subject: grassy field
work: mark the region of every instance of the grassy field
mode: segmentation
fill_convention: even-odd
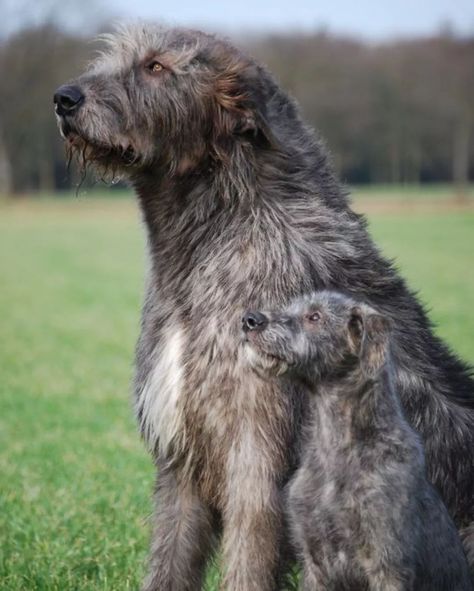
[[[131,410],[129,389],[143,278],[143,237],[133,200],[99,200],[92,196],[58,202],[51,200],[0,205],[0,348],[0,589],[7,591],[96,591],[136,589],[142,575],[147,543],[153,468],[137,434]],[[398,266],[431,310],[439,332],[465,359],[474,360],[474,295],[473,252],[474,210],[437,212],[376,214],[370,216],[372,232],[389,257],[396,257]]]
[[[356,199],[361,198],[365,200],[375,200],[380,202],[389,201],[394,201],[405,205],[413,203],[418,203],[426,201],[438,202],[447,201],[455,201],[460,198],[455,193],[453,185],[440,183],[435,185],[428,184],[422,185],[415,184],[407,185],[396,185],[392,184],[382,185],[378,184],[370,185],[364,185],[354,188],[352,192]],[[474,183],[466,188],[464,197],[467,201],[474,199]]]

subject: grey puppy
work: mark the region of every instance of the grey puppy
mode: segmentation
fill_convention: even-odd
[[[282,512],[282,489],[294,469],[301,422],[306,413],[306,400],[295,388],[282,389],[279,380],[264,379],[249,370],[241,347],[236,348],[242,314],[251,307],[282,306],[295,296],[329,286],[354,292],[398,320],[394,342],[397,358],[397,384],[409,417],[425,439],[429,473],[466,538],[466,547],[473,547],[469,524],[473,522],[474,387],[467,367],[434,335],[424,311],[390,263],[383,258],[368,235],[364,219],[354,213],[332,169],[324,146],[303,122],[296,106],[263,67],[226,42],[200,32],[136,25],[107,38],[108,47],[82,76],[57,90],[54,99],[61,132],[81,161],[126,177],[134,186],[147,228],[149,262],[141,334],[137,348],[135,389],[136,411],[141,431],[157,465],[156,510],[147,591],[194,591],[200,588],[205,566],[218,540],[222,543],[223,588],[232,591],[269,591],[277,587],[285,570],[287,537]]]
[[[404,417],[394,382],[395,371],[389,349],[390,322],[372,308],[336,292],[324,291],[296,300],[286,310],[268,313],[250,312],[244,316],[243,325],[250,361],[257,371],[298,380],[311,394],[311,419],[307,428],[308,438],[303,450],[301,464],[289,486],[288,506],[293,534],[302,559],[305,590],[438,591],[472,591],[467,561],[456,528],[439,496],[426,477],[424,453],[420,438]]]

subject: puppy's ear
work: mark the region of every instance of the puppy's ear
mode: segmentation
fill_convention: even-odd
[[[386,317],[372,310],[366,310],[362,307],[356,306],[351,310],[351,315],[349,321],[349,336],[351,347],[354,353],[359,357],[361,368],[364,373],[367,377],[374,378],[383,366],[385,362],[387,353],[391,328],[390,320]]]

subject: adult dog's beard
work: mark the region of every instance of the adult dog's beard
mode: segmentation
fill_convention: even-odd
[[[138,164],[140,159],[131,144],[126,147],[104,144],[91,140],[76,132],[70,129],[65,137],[65,144],[68,163],[68,168],[73,158],[77,162],[81,178],[80,185],[83,181],[89,169],[92,170],[99,179],[107,183],[114,183],[119,181],[128,172],[130,168]]]

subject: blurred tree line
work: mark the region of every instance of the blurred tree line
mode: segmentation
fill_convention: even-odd
[[[267,64],[288,91],[299,100],[305,116],[325,137],[344,180],[350,183],[406,183],[455,181],[460,192],[474,176],[474,37],[460,38],[447,31],[428,38],[371,44],[358,40],[318,32],[313,34],[266,35],[244,41],[252,54]],[[52,105],[52,95],[55,88],[82,71],[94,52],[88,38],[53,24],[42,24],[27,27],[0,40],[0,192],[24,193],[68,188],[72,181],[66,170],[64,150],[56,126]]]
[[[474,173],[473,125],[474,121],[474,38],[457,38],[448,32],[427,38],[372,45],[348,38],[333,37],[325,32],[305,37],[269,37],[260,41],[255,51],[278,75],[283,84],[300,102],[306,116],[327,140],[343,178],[351,183],[389,182],[393,183],[455,181],[461,190]]]

